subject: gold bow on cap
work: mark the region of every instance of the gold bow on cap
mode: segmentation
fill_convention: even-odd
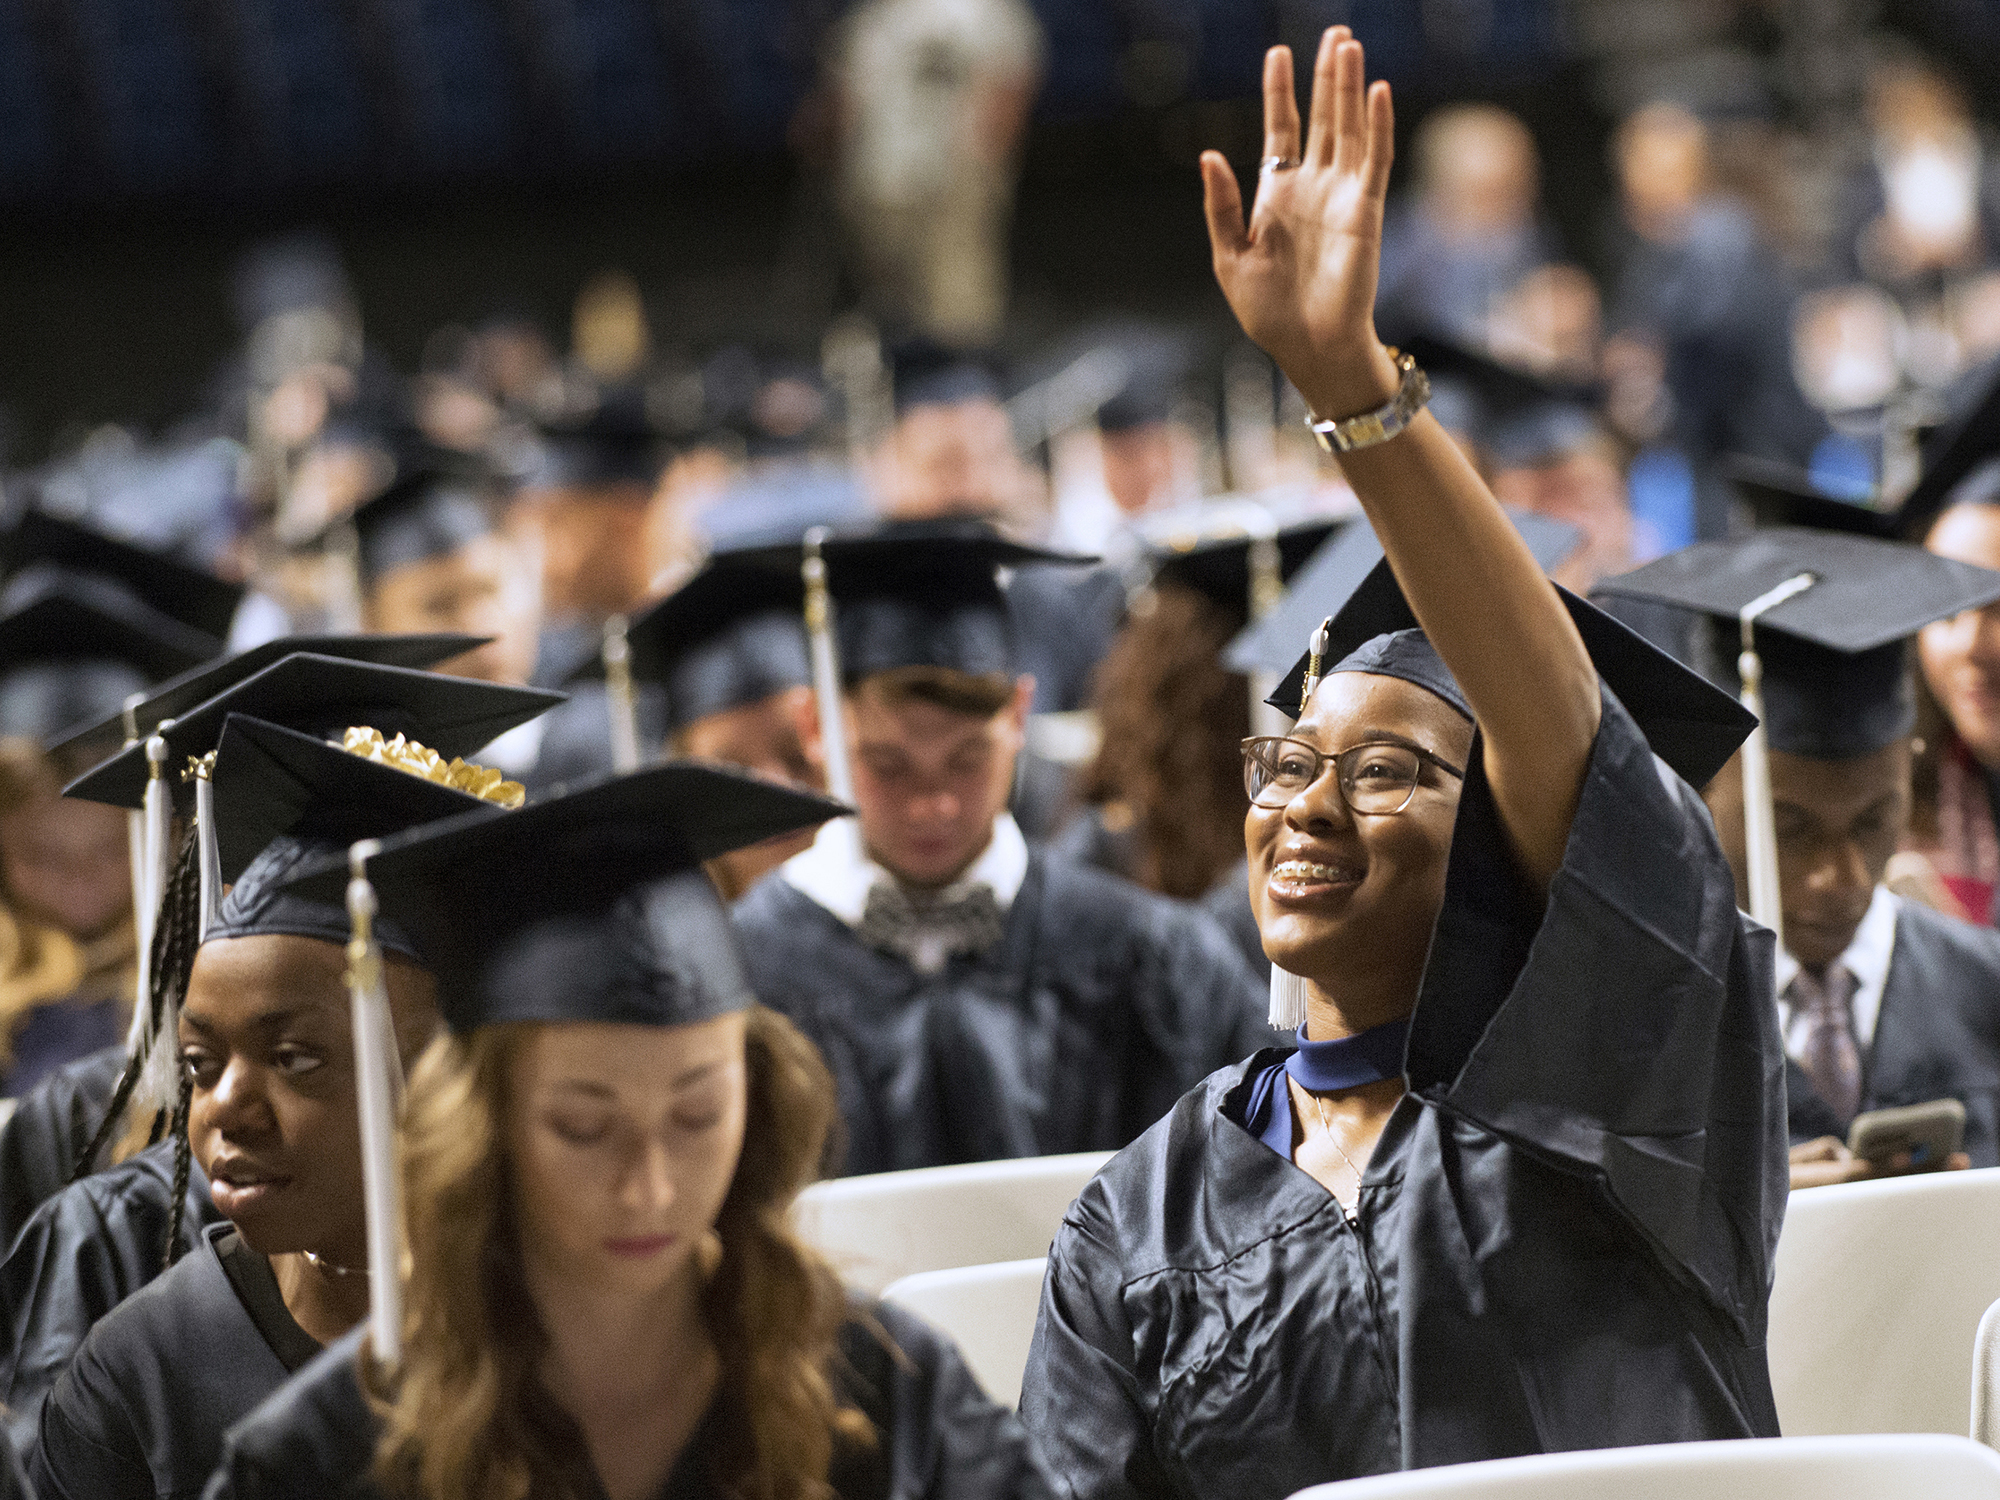
[[[448,764],[439,753],[400,734],[388,740],[375,728],[354,725],[346,730],[339,746],[347,752],[510,809],[517,808],[525,801],[525,788],[517,782],[507,781],[498,769],[482,767],[454,757]]]

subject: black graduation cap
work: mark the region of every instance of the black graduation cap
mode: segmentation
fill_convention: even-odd
[[[1501,468],[1529,467],[1572,451],[1601,431],[1596,415],[1602,393],[1594,384],[1556,380],[1498,361],[1488,354],[1434,334],[1420,333],[1406,340],[1401,348],[1415,359],[1433,384],[1433,405],[1441,423],[1464,433]]]
[[[1237,620],[1248,620],[1252,614],[1251,550],[1259,539],[1239,524],[1225,523],[1221,529],[1189,530],[1157,537],[1151,552],[1154,584],[1171,583],[1197,590]],[[1272,538],[1277,547],[1279,580],[1288,583],[1332,535],[1354,517],[1317,518],[1280,527]]]
[[[1232,671],[1280,675],[1290,670],[1316,626],[1356,592],[1381,563],[1385,553],[1365,517],[1358,517],[1318,549],[1291,580],[1285,596],[1268,616],[1249,625],[1228,644],[1223,658]],[[1552,571],[1576,551],[1584,538],[1580,528],[1530,512],[1507,512],[1543,571]]]
[[[838,803],[723,768],[680,762],[603,780],[514,812],[481,809],[386,839],[365,865],[386,916],[407,930],[438,981],[441,1009],[453,1031],[514,1021],[599,1022],[669,1026],[699,1022],[753,1003],[728,914],[699,863],[723,853],[823,822],[848,810]],[[302,872],[292,889],[314,900],[337,901],[349,878],[345,859]]]
[[[1004,396],[995,361],[983,353],[951,349],[926,339],[910,339],[894,345],[889,352],[894,405],[899,415],[915,407],[931,405],[954,405],[974,400],[1000,400]]]
[[[44,744],[80,724],[117,711],[135,693],[144,693],[150,684],[219,654],[223,644],[151,609],[127,591],[87,576],[52,572],[36,579],[18,579],[32,588],[6,590],[7,607],[0,622],[0,735],[23,736]]]
[[[213,639],[225,639],[244,588],[151,549],[110,537],[87,526],[55,517],[40,509],[29,509],[0,539],[0,571],[11,572],[39,563],[114,581],[157,612]]]
[[[1723,459],[1721,469],[1750,508],[1757,528],[1800,527],[1887,539],[1899,535],[1899,514],[1876,508],[1872,491],[1845,497],[1815,482],[1808,472],[1782,462],[1745,455],[1732,455]]]
[[[1739,684],[1735,666],[1741,644],[1739,611],[1800,573],[1812,575],[1813,584],[1759,616],[1752,634],[1762,661],[1766,733],[1774,750],[1820,759],[1846,759],[1874,753],[1912,730],[1915,710],[1906,650],[1908,639],[1929,622],[2000,600],[2000,573],[1936,556],[1913,545],[1858,536],[1782,527],[1733,540],[1700,543],[1597,586],[1604,593],[1663,602],[1709,616],[1709,628],[1697,641],[1703,671],[1733,691]]]
[[[369,635],[298,635],[279,638],[220,660],[194,666],[154,688],[133,710],[133,734],[142,741],[163,721],[181,716],[290,655],[302,653],[407,668],[427,668],[484,644],[490,638],[453,633]],[[75,731],[51,748],[56,752],[103,760],[123,748],[128,737],[123,706],[86,727]]]
[[[472,460],[434,448],[407,456],[396,478],[378,493],[323,529],[312,541],[322,545],[341,527],[352,526],[357,539],[360,582],[366,589],[394,570],[449,555],[496,530],[486,495],[488,477]]]
[[[864,532],[833,535],[822,547],[829,589],[836,604],[836,634],[843,677],[849,682],[897,667],[926,666],[952,669],[975,675],[1016,672],[1014,639],[998,570],[1030,563],[1087,564],[1096,560],[1010,541],[984,522],[966,520],[889,523]]]
[[[183,794],[178,768],[217,747],[228,714],[247,714],[321,736],[339,735],[349,726],[370,726],[389,736],[404,734],[449,758],[471,755],[501,734],[564,700],[564,695],[310,653],[292,653],[176,718],[170,726],[156,731],[167,740],[169,769],[177,798]],[[130,808],[142,807],[149,769],[142,741],[124,749],[70,785],[64,794]]]
[[[1185,339],[1165,334],[1131,336],[1117,342],[1127,361],[1127,374],[1119,389],[1100,405],[1096,423],[1102,432],[1115,433],[1171,420],[1182,402],[1193,361],[1192,350]]]
[[[1979,498],[1960,494],[1960,485],[1987,461],[2000,454],[2000,365],[1996,365],[1975,399],[1962,411],[1931,434],[1924,445],[1921,477],[1904,500],[1898,513],[1902,538],[1921,542],[1942,512],[1965,499]]]
[[[630,387],[606,392],[587,414],[550,420],[538,426],[539,452],[526,483],[533,488],[546,489],[641,485],[650,488],[660,473],[664,456],[660,438],[647,416],[643,390]]]
[[[678,730],[703,717],[762,700],[782,691],[812,683],[808,647],[802,621],[804,585],[797,563],[766,549],[743,553],[719,552],[679,588],[630,621],[626,634],[633,678],[660,684],[665,689],[670,730]],[[604,676],[603,654],[595,653],[572,674],[571,681]]]
[[[342,900],[313,900],[287,888],[301,868],[341,858],[354,840],[380,837],[494,804],[478,795],[269,722],[232,713],[225,721],[212,774],[220,878],[232,886],[205,938],[274,934],[305,936],[345,945],[350,921]],[[413,945],[390,924],[382,923],[375,934],[385,946],[414,958]],[[522,789],[506,784],[517,798]]]

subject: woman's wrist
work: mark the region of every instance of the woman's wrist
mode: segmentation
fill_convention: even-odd
[[[1290,375],[1316,420],[1341,421],[1376,409],[1393,399],[1401,386],[1401,375],[1389,351],[1371,331],[1365,340],[1346,352],[1319,355],[1312,360],[1312,367]]]

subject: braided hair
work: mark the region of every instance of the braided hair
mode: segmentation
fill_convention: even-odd
[[[70,1181],[86,1177],[126,1110],[152,1055],[160,1048],[178,1048],[178,1036],[167,1034],[167,1021],[185,998],[199,941],[201,911],[198,840],[191,830],[183,843],[164,894],[152,944],[147,1042],[129,1057],[102,1122],[76,1163]],[[170,1132],[175,1138],[174,1198],[171,1207],[166,1264],[178,1259],[186,1190],[191,1171],[191,1151],[186,1130],[192,1090],[184,1068],[174,1067],[179,1087],[171,1110],[161,1109],[153,1120],[149,1144]]]

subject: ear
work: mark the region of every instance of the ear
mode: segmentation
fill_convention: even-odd
[[[1025,745],[1025,726],[1030,713],[1036,685],[1036,680],[1032,674],[1021,674],[1016,680],[1012,697],[1002,711],[1010,736],[1017,747]]]
[[[822,728],[816,693],[809,687],[799,686],[786,690],[782,705],[788,724],[797,738],[806,759],[824,774],[825,762]]]

